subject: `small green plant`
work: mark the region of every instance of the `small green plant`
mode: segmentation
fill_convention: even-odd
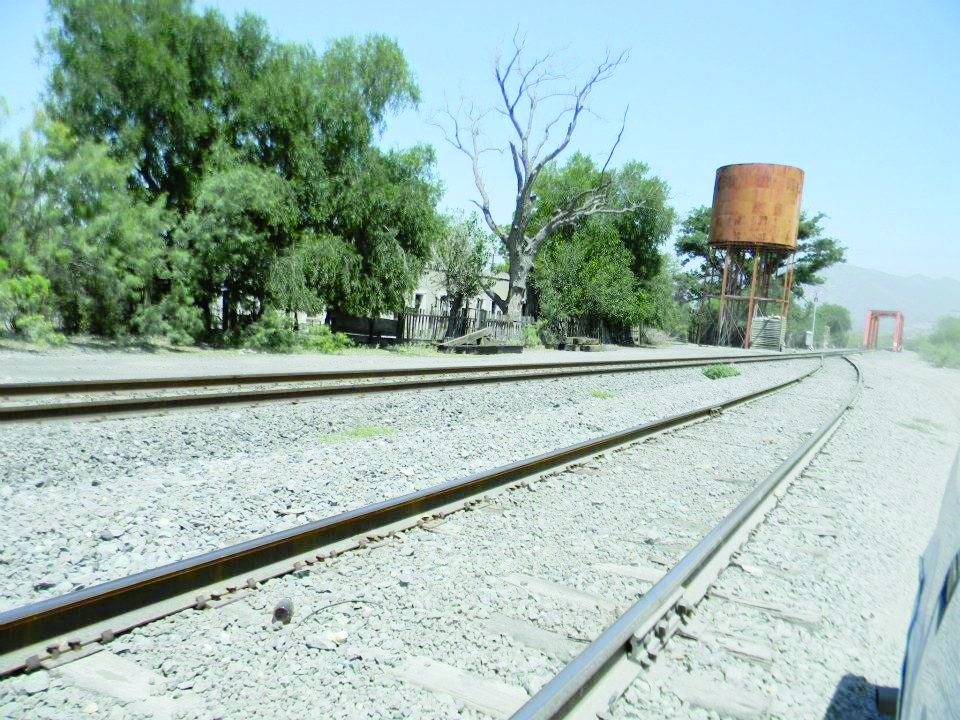
[[[590,395],[595,398],[605,400],[612,399],[616,396],[613,393],[606,390],[594,389],[596,390],[591,390]]]
[[[529,348],[540,347],[543,345],[536,325],[532,324],[525,327],[525,331],[524,346]]]
[[[323,442],[333,443],[352,440],[357,440],[383,436],[394,433],[394,428],[387,426],[375,426],[359,425],[348,430],[330,435],[323,438]]]
[[[705,367],[702,372],[705,376],[712,380],[728,377],[738,376],[741,373],[734,367],[727,364],[715,364]]]

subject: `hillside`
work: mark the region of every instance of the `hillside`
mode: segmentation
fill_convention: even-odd
[[[948,313],[960,313],[960,281],[947,278],[932,278],[920,275],[906,277],[842,263],[823,272],[825,283],[818,287],[820,303],[834,303],[847,308],[851,313],[854,331],[863,330],[866,312],[871,309],[884,310],[899,310],[904,313],[906,330],[923,331],[930,329],[937,318]],[[813,288],[806,292],[807,298],[813,298]]]

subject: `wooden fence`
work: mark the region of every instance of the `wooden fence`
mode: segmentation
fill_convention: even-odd
[[[449,315],[424,313],[410,310],[405,313],[404,322],[404,341],[439,342],[450,336],[456,337],[485,328],[491,328],[493,332],[492,338],[504,344],[524,344],[526,337],[526,329],[533,321],[529,318],[523,318],[519,321],[514,321],[490,318],[487,313],[472,314],[466,315],[462,314],[455,317],[452,333],[448,335],[450,320]]]

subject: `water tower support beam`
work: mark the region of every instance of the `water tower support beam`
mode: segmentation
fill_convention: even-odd
[[[795,266],[795,252],[790,256],[785,277],[783,295],[780,304],[782,321],[781,342],[781,351],[783,348],[783,333],[786,329],[790,308],[790,302]]]
[[[723,328],[725,316],[725,309],[727,290],[727,281],[729,272],[730,258],[729,252],[725,253],[723,271],[720,290],[720,300],[718,321],[717,342],[718,347],[721,343],[723,335]]]
[[[744,349],[749,349],[751,342],[751,331],[753,316],[756,305],[756,298],[759,268],[760,263],[764,260],[759,247],[755,247],[753,253],[753,263],[751,285],[749,295],[744,344]]]

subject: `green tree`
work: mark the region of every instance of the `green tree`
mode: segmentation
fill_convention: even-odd
[[[236,40],[222,17],[210,9],[202,17],[192,14],[190,0],[95,0],[50,0],[51,25],[43,46],[52,63],[48,107],[52,116],[69,127],[76,135],[109,143],[116,158],[134,158],[135,181],[154,197],[164,196],[171,207],[188,208],[203,167],[205,154],[219,139],[222,125],[228,121],[230,105],[237,102],[239,93],[228,90],[250,87],[255,81],[254,71],[262,68],[269,39],[262,24],[250,15],[239,19]],[[234,105],[234,117],[243,115]]]
[[[811,217],[802,211],[798,228],[797,256],[793,288],[796,297],[804,297],[804,286],[819,285],[825,281],[817,273],[835,264],[846,262],[845,249],[836,238],[825,237],[821,221],[827,217],[824,213],[818,213]]]
[[[207,329],[213,326],[209,313],[215,299],[222,296],[222,328],[226,332],[236,328],[241,311],[256,320],[262,312],[269,269],[281,249],[287,244],[291,227],[297,216],[288,183],[274,173],[251,164],[227,161],[222,169],[207,171],[199,187],[195,208],[184,217],[177,232],[177,241],[189,258],[189,277],[197,290]]]
[[[399,309],[427,258],[439,224],[435,209],[440,190],[432,175],[433,155],[428,147],[383,152],[374,146],[389,113],[417,104],[420,93],[399,47],[383,35],[335,40],[320,56],[309,47],[273,41],[262,20],[251,14],[240,15],[232,26],[213,9],[196,15],[189,0],[51,0],[52,25],[44,45],[52,65],[48,110],[81,138],[106,143],[114,159],[129,162],[131,189],[164,202],[177,213],[178,230],[166,236],[170,256],[156,285],[171,288],[170,300],[195,302],[207,332],[240,330],[261,315],[267,301],[299,305],[317,300],[359,315]],[[216,326],[214,307],[222,296],[221,325]],[[326,266],[306,268],[306,260]]]
[[[437,279],[445,289],[449,304],[449,318],[447,336],[451,336],[457,332],[456,318],[464,308],[464,303],[492,285],[493,281],[487,270],[491,258],[489,238],[480,226],[478,217],[474,214],[469,219],[459,215],[447,218],[446,226],[435,243],[428,269]]]
[[[685,275],[673,258],[666,258],[656,275],[649,279],[641,282],[641,290],[640,321],[644,324],[657,328],[674,337],[686,339],[691,319],[691,310],[686,301]]]
[[[589,157],[576,153],[563,165],[550,164],[542,170],[535,188],[537,207],[529,226],[534,229],[545,223],[573,198],[609,178],[611,193],[606,200],[610,212],[598,212],[567,224],[555,231],[536,259],[533,283],[537,289],[541,314],[552,324],[571,317],[623,327],[665,318],[658,303],[674,304],[672,275],[666,282],[668,289],[664,292],[663,259],[659,249],[671,232],[675,213],[667,203],[669,188],[661,179],[647,175],[647,166],[631,161],[618,170],[602,172]]]
[[[714,250],[710,247],[709,242],[711,219],[711,207],[701,206],[691,210],[680,224],[675,247],[682,266],[686,266],[690,262],[706,264],[706,270],[719,271],[722,267]]]
[[[822,345],[823,341],[826,336],[827,328],[829,328],[829,342],[832,346],[839,347],[845,346],[847,335],[852,327],[850,312],[844,307],[829,303],[825,303],[817,307],[816,316],[816,325],[814,343],[818,346]]]
[[[172,217],[164,210],[162,200],[147,202],[138,192],[127,187],[127,165],[110,157],[104,145],[74,138],[65,127],[40,117],[34,141],[25,136],[16,152],[4,144],[0,172],[0,203],[14,211],[0,215],[0,258],[4,259],[5,273],[20,289],[13,295],[24,299],[23,290],[29,285],[44,302],[30,311],[22,307],[16,312],[34,315],[43,312],[68,332],[89,332],[104,335],[118,335],[141,329],[149,315],[154,324],[165,321],[165,309],[154,306],[162,293],[157,284],[164,265],[166,233],[170,230]]]
[[[533,279],[539,293],[540,318],[554,325],[571,318],[578,318],[592,323],[603,322],[610,326],[630,326],[641,320],[640,291],[636,278],[630,268],[633,257],[618,236],[614,227],[600,218],[592,218],[573,231],[554,236],[538,254]]]
[[[442,190],[432,174],[435,160],[432,147],[416,146],[408,150],[383,152],[371,147],[366,151],[363,162],[348,180],[335,208],[336,228],[345,245],[341,271],[330,279],[343,284],[326,286],[323,292],[334,307],[358,316],[375,317],[385,313],[402,313],[410,292],[416,285],[430,257],[432,247],[444,225],[435,209]]]
[[[319,293],[322,286],[335,283],[328,280],[323,273],[336,271],[338,256],[343,250],[338,239],[330,236],[318,237],[308,230],[296,244],[288,248],[272,262],[267,282],[268,298],[272,304],[292,314],[294,330],[299,330],[298,312],[313,314],[321,311],[325,303]]]
[[[158,299],[155,268],[164,265],[165,237],[171,226],[171,216],[164,210],[162,198],[150,203],[126,187],[127,165],[111,158],[103,144],[74,140],[63,126],[52,124],[46,127],[46,201],[42,206],[47,226],[42,259],[64,330],[114,336],[129,333],[141,309]]]

